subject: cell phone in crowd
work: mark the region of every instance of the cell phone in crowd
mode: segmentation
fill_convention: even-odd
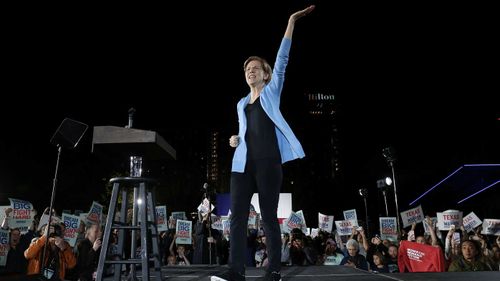
[[[459,232],[454,232],[453,235],[453,240],[455,244],[459,244],[461,243],[461,239],[460,234]]]

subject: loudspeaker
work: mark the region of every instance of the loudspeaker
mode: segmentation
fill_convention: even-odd
[[[56,146],[60,146],[64,148],[72,148],[76,147],[78,143],[84,134],[88,127],[89,126],[78,121],[67,118],[65,118],[62,122],[59,127],[55,133],[52,137],[50,142]]]

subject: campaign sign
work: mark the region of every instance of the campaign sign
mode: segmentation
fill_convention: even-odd
[[[482,222],[473,211],[463,218],[463,224],[464,228],[466,231],[467,232],[473,231],[474,228],[482,224]]]
[[[214,229],[221,231],[223,231],[223,229],[222,218],[218,216],[212,214],[211,228]]]
[[[182,212],[172,212],[170,218],[169,217],[169,222],[168,224],[170,229],[175,229],[177,224],[177,220],[187,220],[186,215],[184,211],[180,211]]]
[[[411,225],[414,223],[418,223],[423,221],[425,217],[421,206],[420,205],[416,207],[402,212],[401,213],[401,219],[403,223],[403,227],[406,227]]]
[[[87,218],[87,222],[93,224],[100,224],[100,223],[102,220],[103,205],[102,205],[95,201],[93,201],[93,203],[89,212],[88,213]]]
[[[192,244],[191,234],[192,232],[192,223],[191,221],[183,220],[177,220],[176,229],[176,244]]]
[[[21,228],[30,227],[32,223],[34,215],[33,206],[30,202],[24,200],[9,198],[11,204],[12,212],[10,215],[9,228]]]
[[[316,236],[317,238],[320,229],[318,228],[312,228],[311,231],[310,235],[312,239],[313,237],[313,240]]]
[[[455,225],[455,229],[459,229],[462,225],[463,219],[462,220],[463,214],[463,212],[455,210],[448,210],[444,212],[438,212],[437,215],[438,222],[437,223],[439,230],[449,230],[451,226],[451,225]]]
[[[204,199],[200,205],[198,206],[197,210],[203,214],[207,214],[209,211],[212,212],[214,208],[215,208],[213,204],[211,204],[207,198],[204,198]],[[210,205],[210,210],[209,208]]]
[[[161,205],[163,206],[156,206],[156,219],[157,227],[158,231],[167,231],[168,229],[168,225],[167,214],[166,205]]]
[[[64,240],[68,242],[69,243],[71,247],[75,247],[77,238],[78,236],[78,231],[80,227],[80,218],[81,217],[64,213],[62,215],[62,221],[63,221],[65,225]]]
[[[344,216],[344,220],[352,220],[356,222],[355,224],[356,224],[357,226],[358,222],[357,216],[356,209],[350,209],[352,210],[347,210],[343,211]]]
[[[320,229],[328,232],[332,232],[334,221],[334,216],[330,216],[322,214],[323,213],[318,213],[318,228]]]
[[[9,252],[9,231],[7,230],[0,229],[0,266],[4,266],[6,265],[8,250]]]
[[[381,217],[379,218],[380,230],[380,238],[383,239],[387,239],[392,241],[396,241],[398,236],[396,221],[397,223],[397,219],[394,217]]]
[[[345,220],[341,221],[335,221],[336,229],[338,234],[342,236],[343,235],[351,235],[352,233],[352,229],[357,226],[357,221],[351,220]]]
[[[257,229],[257,214],[255,210],[256,209],[251,208],[249,212],[248,220],[248,224],[247,225],[248,229]]]
[[[302,229],[302,218],[294,212],[291,212],[291,213],[288,219],[287,220],[286,228],[287,228],[288,233],[294,229],[297,228]]]
[[[481,234],[491,235],[500,236],[500,219],[484,219],[483,221],[482,230]]]
[[[186,215],[184,211],[180,211],[182,212],[172,212],[171,216],[175,219],[178,220],[178,219],[182,220],[186,220],[187,219]]]
[[[297,214],[300,218],[301,216],[302,223],[302,227],[301,229],[303,233],[306,233],[308,231],[307,228],[307,227],[304,215],[302,210],[300,210],[296,212],[296,216]]]

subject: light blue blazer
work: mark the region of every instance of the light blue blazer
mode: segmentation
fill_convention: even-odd
[[[288,57],[291,45],[291,39],[283,38],[279,49],[274,67],[271,81],[264,87],[260,95],[260,101],[263,109],[275,125],[275,129],[282,163],[306,156],[301,145],[288,124],[285,120],[280,111],[280,99],[285,77],[285,71],[288,61]],[[237,105],[237,110],[239,126],[239,135],[240,142],[235,151],[232,163],[232,172],[244,173],[245,169],[247,154],[247,145],[245,141],[245,135],[247,128],[247,122],[244,110],[251,98],[251,92],[248,95],[240,100]]]

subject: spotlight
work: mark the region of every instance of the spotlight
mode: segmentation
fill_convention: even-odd
[[[388,186],[392,185],[393,182],[391,178],[390,177],[386,177],[385,180],[386,185],[388,185]]]
[[[377,186],[382,193],[383,193],[385,206],[386,215],[388,218],[388,211],[387,196],[387,192],[392,184],[393,182],[391,178],[392,177],[386,177],[385,179],[381,179],[377,180]]]

